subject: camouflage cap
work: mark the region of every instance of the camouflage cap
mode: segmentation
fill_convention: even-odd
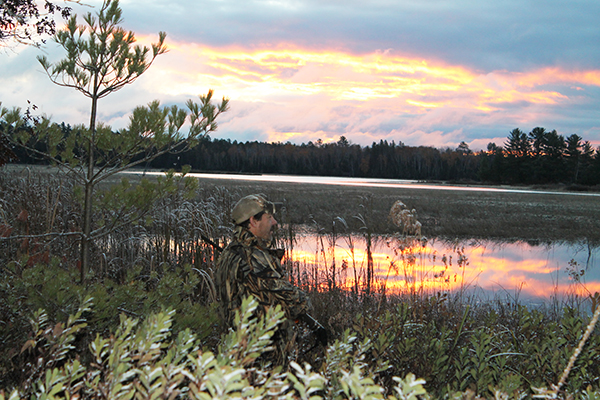
[[[231,215],[233,222],[237,225],[241,224],[253,216],[263,211],[271,214],[275,214],[275,204],[267,200],[263,194],[255,194],[244,197],[237,202],[232,211]]]

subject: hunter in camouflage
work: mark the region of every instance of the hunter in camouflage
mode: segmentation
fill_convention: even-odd
[[[232,209],[232,219],[236,226],[232,240],[222,253],[217,261],[215,279],[225,320],[232,326],[235,311],[241,307],[243,298],[252,295],[261,303],[256,316],[263,316],[269,306],[281,305],[287,318],[292,321],[303,319],[309,307],[308,298],[304,292],[289,282],[281,264],[284,250],[272,248],[272,231],[278,222],[274,219],[275,206],[262,195],[252,195],[242,198]],[[275,342],[279,357],[286,353],[293,341],[289,328],[292,324],[288,320],[276,335]]]

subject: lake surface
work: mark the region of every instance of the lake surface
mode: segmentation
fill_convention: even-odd
[[[205,179],[230,180],[236,180],[264,182],[302,183],[366,187],[409,188],[413,189],[467,191],[515,193],[534,193],[564,195],[600,197],[600,193],[563,192],[549,191],[535,191],[523,189],[496,187],[452,185],[440,184],[428,184],[417,181],[388,179],[366,178],[330,177],[318,176],[275,175],[267,174],[222,174],[200,173],[191,173],[187,175]],[[145,174],[152,175],[163,175],[163,172],[145,172]],[[143,172],[129,170],[124,173],[139,174]]]
[[[371,248],[376,281],[380,284],[385,283],[387,290],[393,292],[407,292],[414,291],[432,294],[448,291],[462,291],[485,299],[504,298],[523,301],[548,300],[555,296],[560,298],[573,293],[585,297],[600,291],[600,272],[597,264],[600,253],[600,249],[581,244],[531,244],[523,242],[507,243],[498,243],[491,241],[465,241],[454,243],[433,240],[422,243],[391,237],[379,237]],[[314,268],[319,270],[323,286],[332,278],[332,266],[335,262],[336,283],[350,289],[358,276],[359,284],[364,282],[367,263],[366,241],[360,236],[341,236],[332,241],[331,237],[311,235],[299,236],[294,246],[292,258],[303,273],[314,274]]]
[[[391,237],[378,237],[372,249],[373,264],[376,281],[391,291],[417,290],[432,293],[440,291],[466,291],[487,297],[499,296],[519,300],[550,299],[554,296],[563,297],[575,293],[584,297],[600,291],[600,270],[598,266],[599,248],[590,247],[584,243],[574,244],[557,243],[533,244],[524,242],[506,243],[479,240],[454,243],[431,240],[423,244],[407,245]],[[299,236],[294,246],[292,258],[300,272],[308,274],[318,272],[323,285],[335,275],[336,283],[350,288],[356,279],[363,283],[367,261],[366,244],[361,236],[338,237],[334,244],[330,238],[311,235]],[[541,193],[562,196],[587,196],[600,197],[600,193],[537,191],[498,187],[458,186],[439,184],[425,184],[417,181],[385,179],[276,175],[261,175],[193,173],[188,175],[204,179],[253,181],[263,182],[302,183],[367,187],[408,188],[412,189],[520,193]],[[157,172],[150,172],[146,174],[162,174]],[[331,271],[335,264],[335,273]]]

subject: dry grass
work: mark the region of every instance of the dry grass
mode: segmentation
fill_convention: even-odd
[[[434,190],[403,188],[366,188],[319,184],[259,182],[240,180],[199,178],[201,186],[210,191],[216,187],[224,187],[231,193],[239,193],[240,197],[247,194],[261,192],[274,201],[283,203],[284,207],[279,216],[280,222],[316,226],[327,232],[332,231],[333,221],[338,217],[344,218],[350,230],[357,231],[367,224],[372,233],[387,234],[397,232],[397,228],[389,218],[389,210],[397,200],[401,200],[411,209],[417,209],[417,218],[422,224],[422,232],[424,236],[453,239],[482,238],[507,241],[522,240],[533,242],[567,241],[588,241],[595,245],[600,244],[600,198],[596,196],[585,196],[560,192],[550,194],[541,192],[531,193],[517,193]],[[22,166],[8,166],[21,174],[27,173]],[[36,167],[36,171],[53,171],[47,167]],[[139,179],[139,175],[127,175],[133,181]]]
[[[236,189],[242,194],[262,192],[275,201],[283,202],[286,207],[279,219],[297,224],[316,224],[327,231],[331,230],[333,220],[337,217],[343,217],[351,229],[358,230],[362,224],[355,216],[362,214],[372,232],[384,234],[397,232],[397,228],[389,218],[389,210],[398,199],[411,208],[416,209],[418,219],[422,224],[422,234],[429,237],[458,238],[484,238],[509,241],[524,240],[533,242],[589,240],[593,244],[600,244],[600,198],[596,196],[584,196],[564,194],[482,192],[393,188],[363,188],[329,185],[236,181],[199,178],[204,187],[223,186]]]

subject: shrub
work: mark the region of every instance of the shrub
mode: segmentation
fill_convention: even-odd
[[[30,376],[21,387],[12,390],[8,398],[14,400],[27,397],[41,399],[85,398],[121,399],[142,398],[190,398],[194,399],[285,398],[317,399],[322,398],[357,399],[382,399],[384,389],[375,383],[372,373],[363,362],[365,352],[369,347],[369,341],[357,342],[356,337],[348,333],[329,348],[325,373],[314,372],[309,364],[302,366],[292,362],[289,371],[261,368],[258,358],[271,350],[271,339],[284,314],[280,307],[272,308],[257,322],[252,316],[259,302],[252,298],[246,299],[236,317],[237,329],[229,332],[223,339],[219,354],[201,350],[196,336],[188,329],[182,331],[173,339],[171,329],[174,310],[166,310],[152,315],[142,321],[122,316],[118,329],[107,337],[97,336],[88,346],[87,363],[81,362],[80,357],[72,352],[77,335],[87,326],[83,314],[90,312],[91,298],[86,298],[74,315],[69,317],[66,323],[50,324],[46,313],[42,309],[38,311],[32,321],[34,337],[26,342],[24,349],[35,362],[28,364]],[[418,395],[424,396],[423,382],[410,375],[405,379],[395,378],[394,392],[402,399],[416,399]],[[0,393],[0,400],[6,399],[5,393]]]

